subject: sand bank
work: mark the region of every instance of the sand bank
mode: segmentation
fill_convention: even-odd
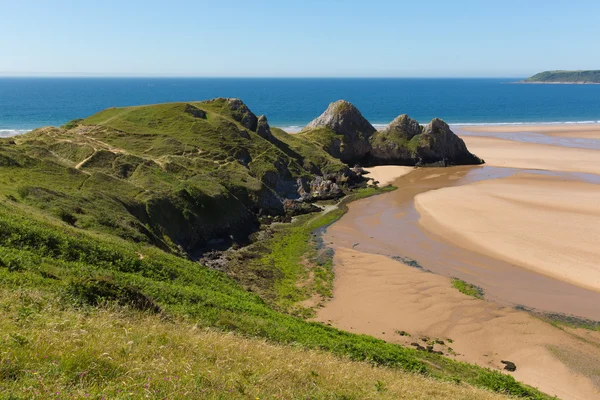
[[[543,176],[521,174],[507,178],[491,180],[463,186],[430,191],[416,196],[415,205],[421,216],[420,222],[426,229],[443,237],[458,246],[490,255],[576,285],[600,291],[600,246],[600,189],[598,185]]]
[[[318,319],[351,332],[367,334],[393,342],[407,344],[420,341],[420,337],[437,338],[445,341],[445,346],[435,345],[447,354],[450,346],[458,355],[454,358],[496,369],[502,369],[501,359],[516,362],[517,368],[514,377],[547,393],[565,399],[591,399],[600,396],[594,384],[600,383],[597,366],[600,349],[595,343],[600,339],[598,332],[584,332],[594,340],[587,342],[581,341],[575,332],[560,330],[525,313],[466,296],[452,288],[448,278],[421,271],[380,255],[368,254],[345,248],[336,248],[335,263],[336,279],[333,299],[318,312]],[[411,337],[400,336],[395,331],[407,331]]]
[[[413,167],[403,166],[392,166],[377,166],[364,169],[370,173],[365,176],[379,182],[378,186],[383,187],[393,183],[397,179],[409,173],[415,169]]]
[[[503,133],[504,132],[528,132],[541,133],[552,136],[600,139],[600,124],[572,124],[546,125],[540,124],[542,125],[494,125],[472,126],[460,126],[460,129],[470,132]]]
[[[471,152],[484,159],[487,165],[502,167],[549,170],[550,171],[561,171],[600,174],[600,151],[538,144],[534,143],[523,143],[507,140],[485,137],[462,136],[463,139]]]

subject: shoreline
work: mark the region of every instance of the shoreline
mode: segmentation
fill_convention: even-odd
[[[501,359],[516,362],[517,371],[511,374],[518,380],[565,399],[597,398],[600,393],[600,375],[597,371],[600,358],[600,332],[562,325],[558,327],[536,316],[536,309],[552,315],[552,303],[558,309],[570,303],[572,308],[597,298],[600,285],[599,275],[580,277],[578,260],[568,260],[570,278],[555,273],[551,279],[541,271],[517,265],[508,270],[501,256],[484,249],[487,258],[463,258],[471,248],[456,253],[467,229],[472,241],[485,241],[491,224],[485,219],[490,217],[512,229],[497,229],[500,242],[492,242],[490,247],[503,242],[504,235],[515,240],[508,249],[535,259],[547,249],[550,258],[556,253],[578,258],[583,250],[593,250],[594,229],[590,234],[588,213],[600,219],[600,213],[594,201],[599,183],[580,180],[577,172],[600,175],[600,170],[594,166],[600,158],[600,150],[578,149],[473,135],[462,136],[470,151],[485,159],[492,168],[417,169],[411,174],[397,178],[394,184],[403,190],[355,202],[349,206],[350,211],[327,230],[325,239],[335,249],[334,262],[335,279],[332,298],[318,311],[317,320],[352,332],[365,334],[408,346],[424,337],[442,339],[446,345],[435,345],[434,350],[455,352],[455,359],[502,371]],[[487,278],[501,296],[514,292],[519,282],[524,299],[529,296],[551,306],[547,309],[526,306],[516,309],[501,302],[495,294],[478,301],[452,288],[450,276],[444,276],[443,270],[426,271],[437,258],[429,256],[440,252],[447,263],[452,256],[476,267],[453,275],[475,285]],[[563,125],[549,129],[547,125],[533,124],[526,127],[548,136],[581,135],[600,140],[600,124]],[[433,196],[428,207],[444,217],[442,230],[426,223],[427,217],[398,204],[421,189],[424,196]],[[434,242],[422,240],[424,236],[438,236],[445,247],[435,247]],[[489,201],[470,192],[486,186]],[[530,219],[521,225],[514,213],[514,207]],[[540,174],[519,176],[521,169],[536,169]],[[596,291],[588,293],[578,285],[589,286],[588,278]],[[487,131],[507,133],[506,124]],[[389,254],[399,254],[401,259],[418,268],[390,258]],[[553,235],[558,232],[563,235],[559,241],[565,248],[558,246]],[[523,126],[512,126],[512,132],[524,132]],[[415,249],[412,255],[394,248]],[[511,185],[508,192],[493,185]],[[589,261],[595,257],[590,254],[585,265],[595,268]],[[438,189],[431,183],[437,180],[442,184]],[[473,219],[477,226],[463,226]],[[490,126],[473,128],[485,132]],[[560,226],[574,228],[575,234]],[[536,247],[528,247],[531,240]],[[438,225],[440,218],[433,216]],[[403,331],[411,336],[399,335]]]

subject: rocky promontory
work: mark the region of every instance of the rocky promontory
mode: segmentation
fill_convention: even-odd
[[[330,104],[324,113],[312,121],[307,126],[308,129],[315,129],[324,128],[334,133],[336,137],[330,138],[329,145],[325,149],[328,153],[346,163],[356,162],[364,158],[369,152],[371,147],[369,143],[371,135],[375,133],[376,129],[366,120],[355,106],[344,100],[340,100]]]
[[[323,114],[308,124],[301,134],[321,144],[328,153],[346,163],[366,165],[380,165],[439,166],[480,164],[484,161],[469,152],[463,140],[456,135],[444,121],[436,118],[425,126],[421,126],[418,122],[403,114],[392,121],[385,129],[378,131],[365,119],[357,108],[347,101],[340,100],[330,104]]]

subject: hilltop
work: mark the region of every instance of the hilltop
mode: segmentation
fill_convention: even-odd
[[[308,321],[312,310],[300,303],[306,299],[330,297],[333,272],[330,253],[314,232],[341,217],[348,201],[382,192],[376,188],[367,188],[360,168],[352,168],[309,134],[291,135],[269,126],[266,116],[256,116],[239,99],[216,99],[207,101],[107,109],[85,119],[72,121],[64,126],[42,128],[21,136],[0,140],[0,305],[6,318],[0,320],[0,398],[62,397],[119,398],[258,398],[371,398],[394,398],[399,395],[414,398],[499,398],[508,395],[541,400],[549,397],[503,373],[455,361],[435,352],[419,351]],[[240,249],[210,268],[197,261],[199,255],[223,248]],[[434,121],[431,126],[432,142],[449,143],[445,125]],[[316,215],[315,201],[325,201],[331,212]],[[355,136],[372,147],[372,130]],[[344,134],[328,131],[338,138]]]
[[[522,81],[519,83],[550,83],[561,84],[559,83],[568,84],[596,84],[600,83],[600,70],[585,70],[573,71],[557,70],[555,71],[544,71]]]

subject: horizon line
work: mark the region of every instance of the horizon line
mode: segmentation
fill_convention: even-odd
[[[207,76],[185,75],[15,75],[9,74],[5,75],[0,73],[0,78],[93,78],[133,78],[137,79],[152,78],[175,79],[517,79],[526,79],[528,76]]]

